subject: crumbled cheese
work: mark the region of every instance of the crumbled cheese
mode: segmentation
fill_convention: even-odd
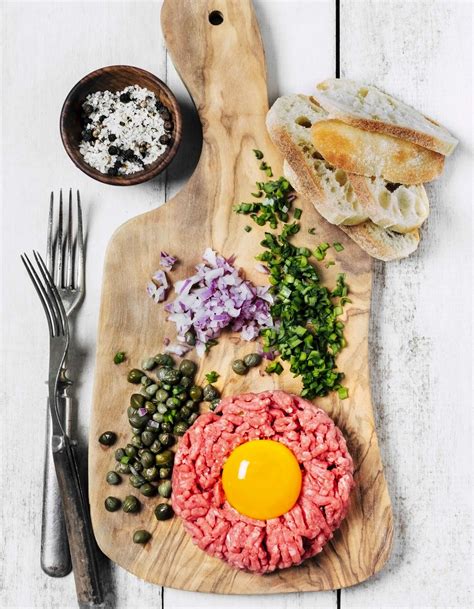
[[[169,110],[159,101],[154,93],[137,85],[133,85],[115,93],[108,91],[99,91],[88,95],[83,105],[83,109],[86,123],[79,149],[87,163],[102,173],[113,175],[127,175],[143,170],[145,166],[154,162],[164,153],[171,142],[172,120]],[[125,100],[129,97],[130,101],[120,101]]]

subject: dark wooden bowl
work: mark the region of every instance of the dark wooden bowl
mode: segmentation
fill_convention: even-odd
[[[177,100],[167,85],[154,75],[139,68],[123,65],[103,67],[87,75],[76,84],[67,96],[62,108],[60,118],[60,131],[63,144],[69,156],[78,168],[91,177],[104,183],[121,186],[132,185],[145,182],[156,176],[165,169],[175,156],[181,140],[182,132],[182,116]],[[157,160],[140,171],[126,176],[111,176],[100,172],[86,163],[79,149],[83,126],[81,118],[82,106],[87,95],[94,92],[107,90],[114,92],[135,84],[154,92],[156,96],[170,111],[174,126],[172,134],[172,143]]]

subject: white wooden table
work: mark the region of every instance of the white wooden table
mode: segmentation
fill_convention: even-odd
[[[78,437],[85,448],[94,364],[95,338],[105,246],[115,228],[131,217],[163,203],[188,179],[199,153],[195,116],[189,99],[168,58],[160,30],[160,2],[13,2],[2,4],[3,85],[2,184],[2,476],[1,607],[75,608],[73,576],[56,580],[44,576],[39,565],[47,335],[43,314],[19,261],[20,250],[44,249],[49,190],[72,186],[82,189],[87,225],[87,297],[77,319],[76,394],[79,401]],[[472,2],[340,0],[340,75],[375,83],[446,125],[461,141],[442,178],[428,187],[432,208],[419,250],[410,259],[390,264],[375,263],[371,334],[372,381],[378,431],[394,510],[396,528],[393,554],[386,568],[374,578],[354,588],[336,592],[259,597],[229,597],[187,593],[148,585],[114,565],[104,568],[104,581],[115,608],[234,608],[239,607],[319,609],[464,608],[472,606],[471,575],[471,396],[472,182],[472,75]],[[77,80],[95,68],[114,63],[137,65],[158,74],[178,94],[186,116],[184,140],[180,154],[166,176],[145,185],[121,189],[98,184],[77,171],[64,152],[58,134],[59,113],[64,96]],[[310,93],[315,83],[336,73],[336,6],[332,0],[308,1],[255,0],[266,49],[270,98],[289,92]]]

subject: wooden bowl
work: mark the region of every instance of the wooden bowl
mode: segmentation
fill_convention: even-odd
[[[139,68],[123,65],[116,65],[102,68],[90,73],[78,82],[68,94],[62,108],[60,118],[60,127],[62,142],[69,156],[78,168],[91,177],[104,183],[122,186],[132,185],[145,182],[153,178],[165,169],[175,156],[181,140],[182,132],[182,116],[177,100],[167,85],[154,75]],[[114,92],[135,84],[154,92],[157,98],[167,107],[171,114],[173,122],[172,143],[157,160],[140,171],[132,174],[113,176],[102,173],[86,163],[79,150],[79,146],[82,138],[83,123],[81,118],[82,106],[88,94],[98,91],[108,90]]]

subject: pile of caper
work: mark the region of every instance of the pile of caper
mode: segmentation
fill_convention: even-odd
[[[241,375],[246,375],[250,368],[259,366],[262,361],[262,356],[258,353],[251,353],[246,355],[243,359],[237,359],[233,361],[232,365],[232,369],[236,374]]]
[[[214,410],[220,398],[219,391],[211,384],[202,387],[193,382],[198,367],[193,361],[183,358],[178,367],[170,354],[159,354],[142,362],[142,369],[133,369],[128,372],[127,380],[131,383],[140,386],[140,393],[136,392],[131,395],[127,413],[132,432],[132,436],[127,446],[115,449],[115,471],[108,472],[106,479],[109,485],[118,485],[121,481],[121,475],[128,475],[131,486],[147,497],[158,495],[165,499],[170,498],[172,490],[171,479],[175,452],[169,449],[176,443],[176,436],[182,436],[199,415],[200,402],[205,401],[210,402],[210,408]],[[111,497],[106,498],[105,507],[110,511],[115,511],[121,507],[126,511],[138,511],[140,502],[133,496],[128,496],[122,505],[119,499]],[[154,515],[161,521],[173,517],[173,510],[167,503],[158,505]],[[98,439],[103,445],[110,446],[116,439],[114,432],[106,432]]]

